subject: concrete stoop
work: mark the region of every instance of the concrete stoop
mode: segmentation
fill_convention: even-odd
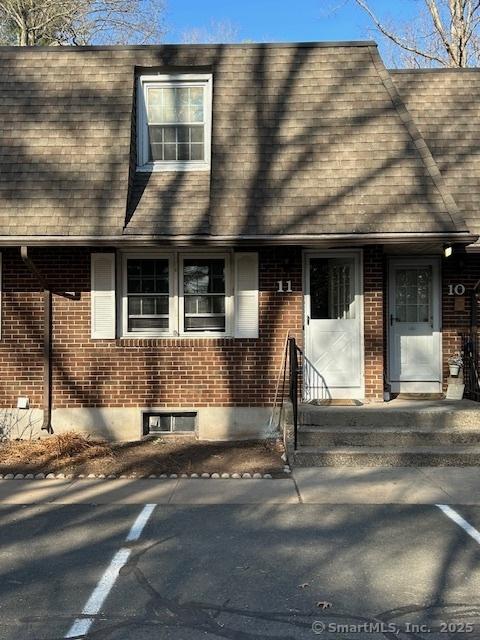
[[[480,404],[469,401],[411,401],[400,400],[389,403],[354,407],[300,405],[299,417],[298,450],[290,452],[290,463],[297,467],[320,466],[475,466],[480,465]]]

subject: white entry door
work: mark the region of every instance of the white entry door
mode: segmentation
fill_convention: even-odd
[[[389,278],[389,352],[390,358],[389,367],[391,388],[393,392],[430,393],[437,393],[441,391],[441,347],[440,314],[440,265],[437,259],[398,259],[390,261]]]
[[[360,258],[360,253],[308,254],[306,262],[305,331],[306,363],[304,369],[304,400],[336,398],[358,398],[363,396],[362,383],[362,320]]]

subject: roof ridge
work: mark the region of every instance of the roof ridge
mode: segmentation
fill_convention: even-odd
[[[440,68],[414,68],[410,69],[406,68],[399,69],[393,68],[386,70],[391,74],[406,74],[404,75],[411,74],[415,75],[430,74],[443,74],[452,73],[456,74],[471,73],[480,73],[480,67],[461,67],[463,68],[455,67],[454,68],[448,67],[442,67]]]
[[[377,43],[372,40],[357,40],[333,41],[323,40],[325,41],[275,42],[250,42],[228,43],[169,43],[118,45],[62,45],[34,46],[0,45],[0,52],[39,52],[73,52],[80,53],[90,51],[124,51],[137,50],[152,51],[167,48],[193,49],[224,48],[281,48],[339,48],[362,47],[377,47]]]
[[[447,211],[456,229],[460,231],[468,230],[464,219],[453,197],[450,192],[446,187],[443,177],[433,156],[414,120],[412,116],[406,107],[391,77],[389,72],[383,63],[377,49],[372,47],[370,51],[375,68],[386,90],[389,95],[396,110],[400,118],[408,132],[417,151],[425,167],[440,195]]]

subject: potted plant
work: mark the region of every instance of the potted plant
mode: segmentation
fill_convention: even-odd
[[[460,370],[463,366],[463,360],[462,356],[458,351],[448,361],[450,373],[450,376],[454,377],[458,377]]]

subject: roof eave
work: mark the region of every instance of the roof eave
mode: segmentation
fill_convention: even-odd
[[[412,242],[423,243],[429,243],[433,241],[443,242],[447,244],[460,244],[469,245],[476,242],[480,236],[465,232],[427,232],[421,233],[407,232],[409,233],[325,234],[249,235],[238,236],[234,235],[209,236],[203,235],[156,235],[90,236],[0,236],[0,248],[25,245],[30,246],[116,246],[123,247],[136,245],[149,246],[169,245],[173,246],[190,245],[225,246],[250,245],[289,245],[330,246],[347,243],[352,246],[359,246],[379,244],[407,244]]]

